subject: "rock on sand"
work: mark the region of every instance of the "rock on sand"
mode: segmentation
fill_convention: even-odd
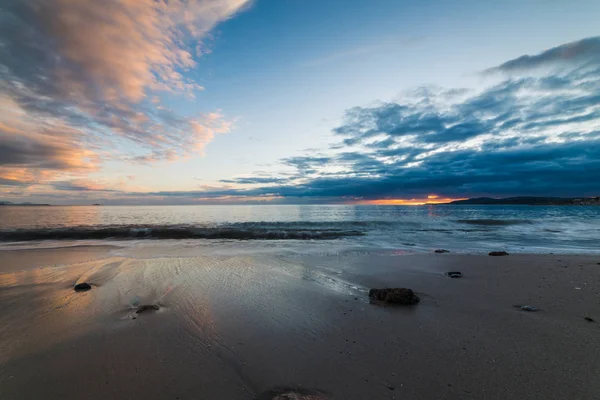
[[[83,282],[85,283],[80,283],[75,285],[74,288],[75,291],[86,291],[91,289],[91,285],[88,285],[90,284]]]
[[[411,305],[419,303],[420,299],[411,289],[403,288],[386,288],[382,289],[370,289],[369,294],[369,298],[375,301],[392,304],[407,305]]]

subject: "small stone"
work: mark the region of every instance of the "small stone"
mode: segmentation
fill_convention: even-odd
[[[438,253],[447,253],[451,252],[448,250],[442,249],[438,249],[433,252]]]
[[[489,256],[507,256],[510,254],[505,251],[493,251],[489,253]]]
[[[595,320],[593,318],[589,317],[584,317],[585,320],[589,322],[595,322]]]
[[[533,306],[529,306],[525,305],[521,307],[521,310],[525,311],[534,312],[539,310],[535,307]]]
[[[534,312],[539,311],[539,309],[538,308],[534,306],[524,305],[516,305],[513,307],[520,309],[521,311]]]
[[[75,285],[74,288],[75,291],[86,291],[91,289],[91,285],[88,285],[90,284],[83,282],[85,283],[80,283]]]
[[[446,275],[447,276],[450,278],[462,278],[463,276],[461,272],[459,271],[449,271],[451,272],[447,272]]]
[[[386,288],[384,289],[371,289],[369,292],[369,298],[374,301],[392,304],[407,305],[411,305],[416,304],[420,302],[420,298],[414,294],[414,293],[411,289],[403,288]]]
[[[157,305],[153,304],[150,304],[146,305],[142,305],[137,308],[136,313],[137,314],[147,311],[157,311],[161,308]]]
[[[387,386],[388,389],[392,391],[396,389],[392,386]]]

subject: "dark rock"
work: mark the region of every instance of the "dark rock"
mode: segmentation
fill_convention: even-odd
[[[514,307],[520,309],[521,311],[534,312],[539,311],[539,309],[538,308],[534,306],[524,305],[514,305]]]
[[[507,256],[510,254],[505,251],[493,251],[489,253],[489,256]]]
[[[411,289],[403,288],[385,288],[383,289],[371,289],[369,292],[369,298],[375,301],[392,304],[411,305],[419,303],[420,299]]]
[[[523,305],[520,309],[523,311],[533,312],[538,311],[538,310],[539,309],[534,306]]]
[[[438,249],[433,252],[437,253],[449,253],[450,251],[443,249]]]
[[[595,320],[593,318],[589,317],[584,317],[585,320],[589,322],[595,322]]]
[[[451,278],[462,278],[463,276],[461,272],[457,271],[449,271],[451,272],[447,272],[446,275],[447,276]]]
[[[153,304],[149,304],[145,305],[141,305],[137,308],[136,313],[137,314],[148,311],[157,311],[161,308],[157,305]]]
[[[86,291],[91,289],[91,285],[90,285],[87,283],[79,283],[74,286],[74,290],[77,291]]]

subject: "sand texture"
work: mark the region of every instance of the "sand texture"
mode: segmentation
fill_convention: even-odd
[[[299,255],[175,257],[140,259],[111,256],[106,250],[4,251],[0,265],[0,399],[274,399],[599,399],[600,395],[600,258],[591,256],[537,255],[515,255],[496,257],[447,254],[397,255],[390,253],[357,253],[303,256]],[[369,303],[369,288],[404,287],[413,289],[422,301],[415,306],[383,306]],[[75,292],[74,284],[88,282],[92,290]],[[443,274],[449,271],[462,271],[463,278],[451,279]],[[523,311],[515,306],[530,305],[540,311]],[[289,387],[297,391],[297,397],[285,396]]]

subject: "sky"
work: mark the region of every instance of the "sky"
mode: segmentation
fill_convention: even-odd
[[[290,204],[347,203],[406,204],[472,197],[545,196],[600,196],[600,2],[594,0],[573,2],[554,0],[505,1],[299,0],[6,0],[0,3],[0,201],[63,204]]]

